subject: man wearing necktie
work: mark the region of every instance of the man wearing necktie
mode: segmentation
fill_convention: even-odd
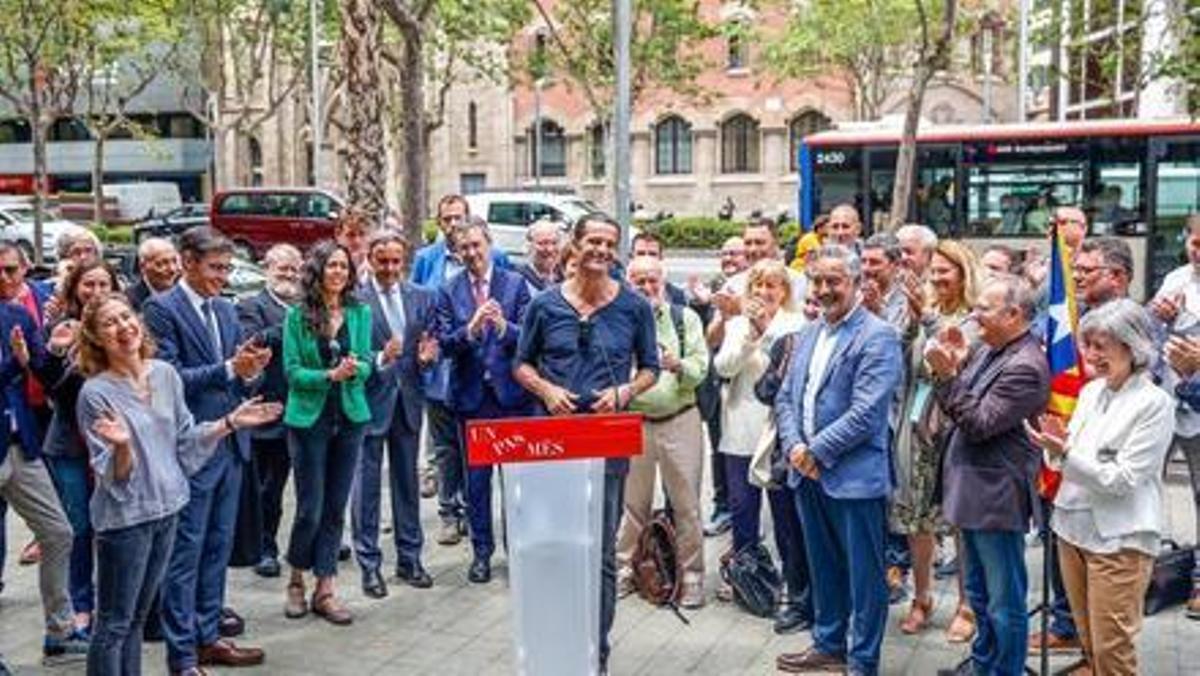
[[[440,345],[451,365],[448,402],[458,419],[460,436],[466,422],[473,419],[491,419],[526,415],[530,402],[527,393],[513,378],[512,371],[524,313],[531,296],[520,274],[494,266],[491,256],[491,238],[485,222],[473,217],[460,230],[457,240],[465,271],[445,284],[440,290],[437,311],[437,334]],[[490,558],[494,551],[491,522],[491,467],[470,468],[467,475],[467,513],[474,556],[468,577],[472,582],[483,583],[491,579]],[[460,441],[460,463],[465,461]]]
[[[220,296],[231,269],[233,243],[209,227],[195,227],[184,233],[178,241],[185,273],[177,286],[148,300],[144,308],[146,323],[157,344],[157,357],[175,367],[183,381],[186,402],[197,422],[219,421],[252,392],[271,357],[271,349],[244,339],[234,305]],[[244,666],[262,663],[264,653],[256,648],[240,648],[220,635],[226,571],[233,544],[244,464],[249,461],[249,433],[230,434],[203,468],[189,479],[190,499],[179,516],[177,536],[162,589],[162,613],[169,672],[194,676],[202,665]]]
[[[424,401],[423,380],[438,357],[437,341],[430,334],[434,322],[435,294],[403,280],[409,245],[400,232],[389,229],[374,233],[367,247],[371,274],[360,286],[360,297],[371,306],[371,342],[378,361],[366,388],[372,417],[369,422],[351,496],[351,518],[355,555],[362,569],[364,594],[375,599],[387,596],[387,588],[380,571],[383,557],[378,545],[381,500],[381,470],[385,443],[387,450],[397,577],[415,588],[429,588],[433,581],[420,563],[424,538],[420,524],[417,464]]]

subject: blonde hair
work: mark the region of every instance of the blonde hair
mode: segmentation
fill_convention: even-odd
[[[123,293],[115,292],[93,299],[83,310],[80,331],[77,340],[79,370],[86,376],[91,377],[108,369],[110,365],[108,357],[99,334],[98,320],[101,309],[111,303],[118,303],[129,309],[137,319],[141,328],[142,338],[139,354],[142,359],[149,359],[154,355],[155,345],[143,319]]]
[[[934,254],[942,256],[953,264],[959,271],[962,282],[962,290],[956,306],[950,309],[951,312],[970,311],[978,296],[979,290],[979,264],[974,252],[967,246],[952,240],[939,240],[934,249]],[[931,294],[929,304],[931,309],[940,313],[935,295]]]
[[[757,261],[749,270],[744,295],[747,299],[751,297],[752,290],[755,284],[763,281],[772,280],[779,282],[784,288],[784,299],[780,306],[782,310],[790,312],[794,311],[794,306],[797,300],[792,297],[792,287],[787,266],[782,262],[772,258]]]

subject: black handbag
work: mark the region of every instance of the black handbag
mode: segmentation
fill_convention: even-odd
[[[1164,609],[1187,601],[1191,595],[1193,586],[1192,576],[1195,563],[1195,551],[1191,548],[1181,548],[1178,543],[1171,539],[1163,539],[1162,544],[1163,550],[1155,558],[1152,572],[1145,596],[1144,615],[1150,616]]]
[[[769,552],[761,543],[755,543],[734,554],[722,557],[721,576],[732,588],[735,602],[747,612],[758,617],[768,618],[774,616],[780,596],[782,585],[781,576],[775,567]]]

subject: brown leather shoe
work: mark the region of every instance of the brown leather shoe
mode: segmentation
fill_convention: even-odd
[[[331,593],[326,593],[319,596],[314,594],[311,604],[313,613],[336,625],[343,626],[351,624],[353,620],[353,616],[343,603]]]
[[[292,619],[298,619],[304,617],[309,611],[304,584],[302,583],[289,582],[286,589],[285,606],[285,617]]]
[[[262,664],[265,658],[265,653],[260,648],[239,647],[231,641],[226,639],[218,639],[217,641],[209,645],[199,647],[197,651],[198,662],[202,665],[212,665],[233,667],[254,666]]]
[[[1066,638],[1058,635],[1052,632],[1047,632],[1046,641],[1048,653],[1065,653],[1081,651],[1082,647],[1078,638]],[[1041,650],[1041,636],[1040,632],[1033,632],[1029,638],[1029,654],[1039,654]]]
[[[823,673],[844,673],[847,667],[844,660],[835,656],[820,652],[811,647],[799,653],[782,654],[777,657],[776,666],[779,671],[790,673],[809,673],[814,672]]]

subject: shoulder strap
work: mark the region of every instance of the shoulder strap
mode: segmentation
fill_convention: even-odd
[[[679,346],[678,356],[681,360],[684,356],[684,351],[686,342],[683,306],[672,303],[669,308],[670,316],[676,333]]]

